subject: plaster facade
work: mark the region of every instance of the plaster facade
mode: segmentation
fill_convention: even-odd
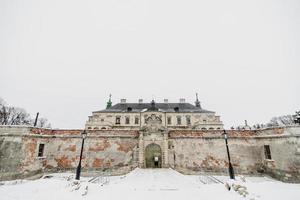
[[[217,116],[215,112],[202,109],[199,101],[197,98],[195,105],[193,105],[185,102],[182,98],[180,103],[157,103],[153,101],[150,103],[126,103],[124,100],[120,103],[102,110],[93,112],[86,123],[85,128],[88,130],[127,129],[138,130],[147,125],[147,121],[153,114],[161,120],[161,125],[166,129],[187,129],[210,130],[219,130],[223,129],[223,124],[219,116]]]
[[[171,167],[183,173],[228,173],[228,162],[222,130],[194,130],[190,129],[172,130],[166,129],[158,118],[152,117],[144,127],[139,130],[89,130],[85,143],[82,164],[84,172],[98,172],[106,170],[113,174],[120,174],[128,172],[136,167],[147,168],[146,161],[147,146],[155,144],[161,148],[161,167]],[[18,126],[0,126],[0,179],[5,180],[29,176],[40,173],[70,170],[74,171],[78,163],[82,139],[81,134],[82,130],[57,130]],[[232,163],[236,173],[243,174],[270,175],[280,180],[291,182],[300,182],[300,126],[257,130],[227,131]],[[270,147],[271,159],[265,157],[265,145]],[[40,144],[44,146],[42,156],[39,156]]]

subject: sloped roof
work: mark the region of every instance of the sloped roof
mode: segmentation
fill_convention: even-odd
[[[199,107],[197,107],[189,103],[155,103],[155,106],[156,110],[164,112],[176,112],[180,113],[182,112],[201,113],[215,113],[212,111],[205,110]],[[139,112],[151,110],[154,106],[150,103],[118,103],[107,109],[101,110],[96,112],[104,113],[111,112]],[[175,111],[176,108],[178,108],[178,111]]]

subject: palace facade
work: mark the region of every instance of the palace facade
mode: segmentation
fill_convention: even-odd
[[[196,99],[195,104],[186,103],[184,99],[180,99],[178,103],[169,103],[166,98],[163,103],[157,103],[153,100],[149,103],[144,103],[141,98],[137,103],[127,103],[125,99],[121,99],[121,102],[114,105],[113,106],[110,98],[107,104],[106,109],[93,112],[86,123],[85,128],[88,130],[99,130],[122,129],[141,130],[146,128],[151,124],[156,123],[163,129],[173,130],[176,129],[205,130],[218,130],[223,129],[223,124],[220,120],[220,116],[217,116],[215,112],[203,109],[197,96]]]

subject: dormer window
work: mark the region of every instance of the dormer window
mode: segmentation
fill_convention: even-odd
[[[132,111],[132,107],[127,107],[127,111],[130,112]]]
[[[179,107],[175,107],[174,110],[176,112],[180,111],[179,110]]]

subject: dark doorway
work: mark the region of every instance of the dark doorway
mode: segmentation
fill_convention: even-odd
[[[147,146],[145,150],[145,160],[146,168],[161,168],[162,164],[162,154],[160,146],[156,144],[152,143]]]

